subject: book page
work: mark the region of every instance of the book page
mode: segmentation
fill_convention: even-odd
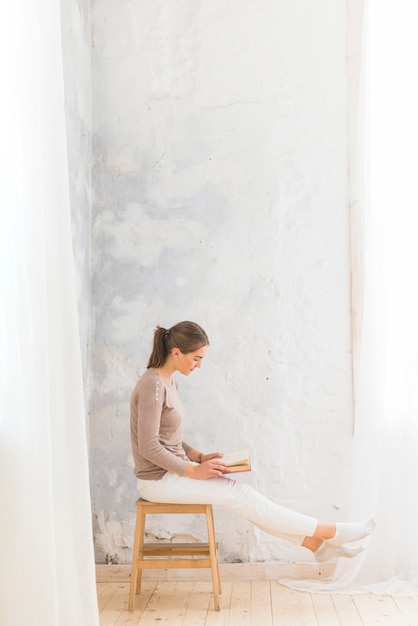
[[[222,460],[225,464],[230,465],[236,464],[242,462],[246,462],[249,460],[249,456],[248,451],[239,451],[241,452],[229,453],[225,454]]]

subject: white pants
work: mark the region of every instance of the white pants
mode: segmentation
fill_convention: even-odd
[[[242,516],[267,533],[278,536],[294,543],[301,544],[305,536],[312,536],[317,528],[318,519],[295,512],[279,505],[266,498],[251,486],[238,482],[227,477],[223,477],[199,480],[168,472],[160,480],[146,480],[138,479],[138,491],[141,498],[153,502],[171,503],[212,504]]]

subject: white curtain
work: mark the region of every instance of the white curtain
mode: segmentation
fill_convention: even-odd
[[[407,0],[365,0],[365,12],[362,111],[363,124],[360,130],[361,163],[363,163],[364,194],[361,210],[363,214],[363,300],[358,363],[355,363],[355,425],[350,519],[359,519],[371,515],[376,517],[376,532],[364,543],[366,551],[354,560],[340,560],[334,576],[320,583],[312,581],[287,582],[295,588],[319,592],[357,593],[366,592],[397,595],[418,594],[418,276],[418,183],[418,90],[417,86],[418,40],[416,33],[418,10],[415,3]]]
[[[3,7],[0,25],[0,74],[2,78],[0,164],[1,223],[0,228],[0,373],[1,377],[0,416],[1,557],[0,570],[0,623],[5,626],[94,626],[98,624],[89,494],[86,437],[72,250],[67,172],[59,0],[14,0]]]

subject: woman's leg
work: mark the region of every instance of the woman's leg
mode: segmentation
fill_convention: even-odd
[[[346,542],[356,541],[370,534],[375,526],[372,520],[356,523],[331,523],[320,521],[315,518],[292,511],[273,502],[248,485],[225,477],[202,480],[197,480],[168,472],[161,480],[138,480],[138,490],[141,497],[149,501],[177,503],[202,503],[213,504],[242,516],[267,533],[278,536],[304,547],[314,552],[318,562],[337,557],[352,557],[358,554],[363,548],[342,545]]]
[[[312,536],[318,529],[318,520],[312,517],[295,512],[272,502],[250,486],[225,477],[216,478],[205,480],[196,480],[171,473],[167,473],[161,480],[151,481],[138,480],[138,490],[141,497],[147,500],[158,502],[187,503],[206,503],[218,506],[242,516],[267,533],[281,537],[300,545],[306,536]]]

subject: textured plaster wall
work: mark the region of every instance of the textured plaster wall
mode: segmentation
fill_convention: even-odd
[[[186,410],[185,439],[203,451],[250,449],[254,471],[239,477],[287,506],[325,518],[342,519],[347,514],[344,496],[352,428],[347,108],[346,17],[344,0],[143,0],[93,0],[93,158],[92,281],[93,331],[90,410],[91,476],[97,561],[130,561],[136,492],[129,460],[129,397],[138,377],[145,370],[155,324],[169,326],[185,318],[200,322],[207,330],[212,344],[201,370],[178,380]],[[305,551],[262,533],[243,520],[216,509],[216,522],[221,558],[226,561],[311,560]],[[150,529],[155,536],[175,539],[179,532],[201,537],[204,528],[198,521],[186,527],[166,520]]]
[[[69,177],[73,235],[73,244],[76,272],[80,337],[85,387],[86,405],[88,401],[90,357],[91,315],[90,286],[91,216],[92,197],[91,192],[92,136],[91,114],[92,96],[90,13],[88,3],[83,0],[61,0],[61,14],[66,116]]]

